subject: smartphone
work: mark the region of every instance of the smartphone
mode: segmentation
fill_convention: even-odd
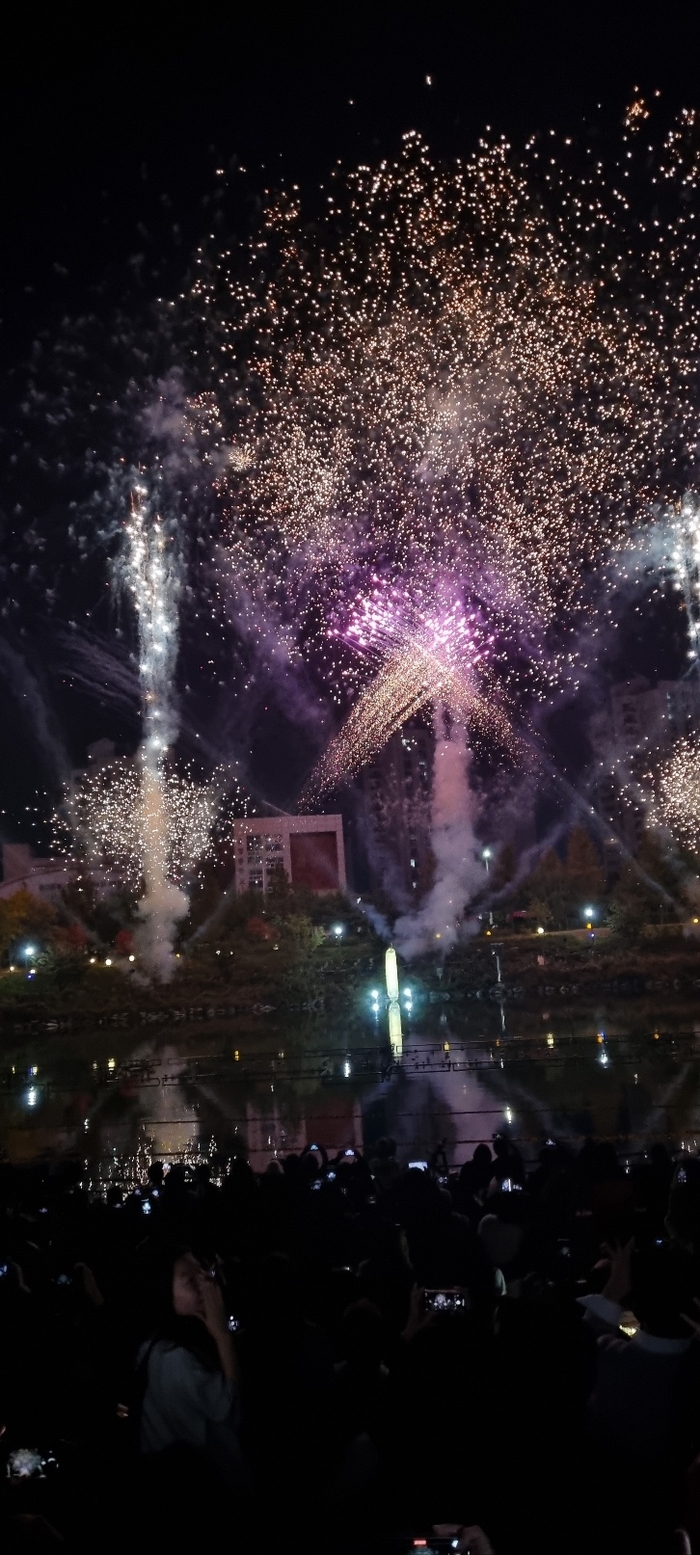
[[[152,1212],[152,1206],[149,1200],[144,1200],[142,1206],[142,1210],[143,1214],[147,1215]]]
[[[428,1162],[424,1160],[416,1160],[408,1162],[408,1170],[413,1169],[427,1172],[429,1168],[428,1166]]]
[[[319,1190],[322,1186],[322,1180],[318,1178],[312,1181],[311,1186],[312,1191]]]
[[[55,1282],[57,1286],[64,1288],[71,1287],[74,1283],[73,1279],[68,1273],[61,1273],[56,1278]]]
[[[20,1448],[10,1454],[7,1466],[7,1476],[14,1479],[45,1478],[45,1469],[48,1462],[56,1464],[52,1454],[47,1459],[35,1448]]]
[[[227,1325],[229,1332],[234,1333],[238,1331],[240,1327],[240,1321],[234,1316],[230,1316],[228,1319]]]
[[[9,1271],[9,1267],[8,1263],[2,1263],[0,1266],[0,1278],[6,1277]]]
[[[685,1167],[680,1167],[677,1172],[677,1182],[680,1184],[685,1184],[687,1181],[687,1173]]]
[[[468,1297],[466,1293],[455,1289],[425,1289],[425,1302],[426,1312],[449,1313],[468,1310]]]
[[[500,1187],[502,1192],[518,1192],[523,1191],[521,1184],[510,1178],[506,1178],[502,1180]]]
[[[326,1181],[336,1181],[336,1172],[330,1169],[326,1174]]]
[[[356,1154],[355,1149],[349,1148],[344,1150],[343,1154],[346,1158],[350,1157],[354,1158]]]

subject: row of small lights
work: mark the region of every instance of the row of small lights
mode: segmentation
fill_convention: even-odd
[[[25,962],[31,960],[38,954],[37,947],[30,945],[20,951],[20,955],[24,958]],[[112,958],[108,957],[103,964],[107,967],[111,967],[114,964]],[[131,963],[135,962],[136,956],[133,953],[128,956],[128,961]],[[97,958],[93,956],[89,958],[89,964],[93,965],[97,963]],[[14,973],[17,969],[15,964],[9,964],[9,971]],[[36,968],[32,967],[28,972],[28,976],[34,976]]]

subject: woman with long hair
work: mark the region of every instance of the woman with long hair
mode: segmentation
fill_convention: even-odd
[[[150,1337],[140,1352],[138,1364],[143,1389],[140,1416],[140,1447],[143,1455],[163,1454],[180,1447],[208,1462],[231,1484],[241,1480],[241,1458],[237,1435],[240,1411],[238,1372],[221,1286],[216,1269],[206,1269],[188,1248],[175,1248],[162,1253],[149,1281]]]

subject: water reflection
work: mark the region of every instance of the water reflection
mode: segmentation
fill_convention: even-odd
[[[401,1012],[398,1000],[393,1000],[389,1003],[387,1015],[389,1044],[394,1059],[398,1061],[403,1057],[403,1039],[401,1019]]]
[[[381,1134],[392,1134],[404,1155],[427,1157],[443,1139],[453,1165],[469,1157],[476,1143],[505,1128],[531,1156],[549,1135],[575,1142],[590,1134],[611,1139],[630,1157],[655,1138],[692,1148],[700,1134],[700,1029],[689,1006],[656,1010],[648,1001],[573,1008],[556,1013],[536,1007],[507,1008],[501,999],[488,1004],[432,1002],[403,989],[400,1002],[378,992],[365,1007],[331,1023],[322,1013],[291,1020],[278,1012],[148,1030],[148,1035],[127,1028],[76,1035],[51,1032],[16,1040],[16,1051],[6,1051],[0,1078],[0,1144],[11,1159],[26,1160],[70,1150],[80,1152],[95,1172],[108,1172],[115,1160],[246,1151],[258,1170],[276,1155],[320,1141],[330,1150],[369,1147]]]

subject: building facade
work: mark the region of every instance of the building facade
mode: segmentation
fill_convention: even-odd
[[[0,900],[9,897],[21,890],[26,890],[36,897],[49,903],[57,902],[65,888],[85,877],[85,873],[77,864],[65,859],[40,857],[36,855],[30,845],[21,843],[10,844],[4,843],[2,847],[2,880],[0,884]],[[108,897],[121,889],[122,882],[115,872],[93,867],[88,872],[90,882],[99,898]]]
[[[430,842],[430,807],[434,742],[432,734],[418,723],[410,723],[390,738],[382,750],[364,770],[359,783],[365,825],[368,859],[373,887],[382,889],[389,879],[394,888],[398,887],[411,899],[417,899],[432,881],[433,857]]]
[[[237,895],[252,890],[266,891],[281,868],[294,888],[306,888],[319,894],[345,890],[347,882],[342,818],[339,814],[321,815],[254,817],[234,821],[235,884]]]
[[[651,766],[668,753],[676,740],[689,734],[700,733],[700,678],[694,673],[676,681],[659,681],[655,686],[642,676],[612,686],[607,703],[590,718],[589,735],[593,751],[594,768],[589,792],[593,808],[610,828],[605,850],[611,860],[621,844],[635,852],[645,826],[646,810],[645,796],[649,790]]]

